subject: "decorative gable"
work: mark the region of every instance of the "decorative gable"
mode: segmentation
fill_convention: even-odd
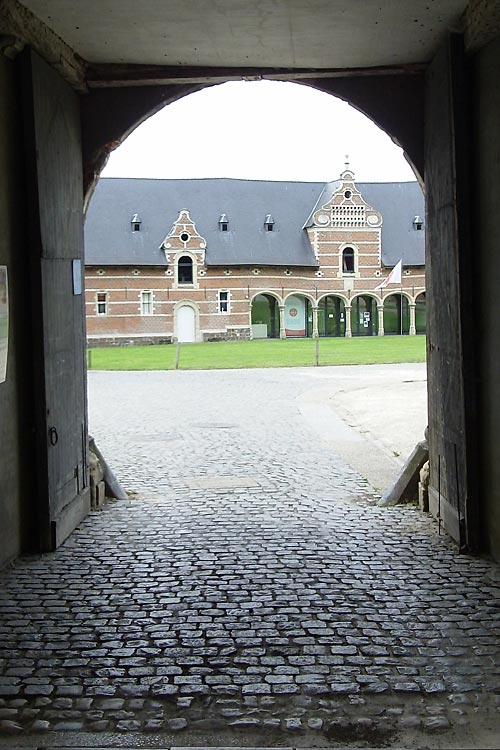
[[[349,169],[346,163],[346,169],[340,176],[339,186],[334,192],[330,199],[313,213],[312,224],[317,227],[350,229],[351,228],[379,228],[382,224],[382,216],[365,201],[356,186],[354,181],[355,177],[353,172]]]
[[[166,261],[170,264],[180,255],[184,253],[192,254],[195,258],[198,266],[205,266],[205,260],[206,240],[198,233],[195,223],[191,218],[188,209],[182,209],[177,219],[159,247],[165,252]]]

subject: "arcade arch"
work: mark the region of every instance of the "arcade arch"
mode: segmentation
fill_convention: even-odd
[[[417,335],[422,334],[426,334],[427,308],[426,307],[426,292],[424,291],[417,295],[415,299],[415,329]]]
[[[352,336],[371,336],[378,335],[379,330],[378,309],[379,299],[371,294],[359,294],[351,299],[351,328]]]
[[[253,339],[270,338],[280,338],[280,298],[271,292],[264,291],[257,294],[252,298],[250,306],[251,330]]]
[[[410,332],[410,307],[409,298],[405,293],[392,293],[384,298],[383,307],[384,331],[385,335],[408,335]]]
[[[346,324],[347,320],[346,313],[346,301],[344,297],[338,294],[326,294],[319,299],[317,304],[318,308],[318,335],[321,337],[344,337],[346,332]]]

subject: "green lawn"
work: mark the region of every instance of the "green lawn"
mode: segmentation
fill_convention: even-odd
[[[311,366],[315,364],[315,343],[313,339],[289,339],[285,340],[259,340],[243,342],[218,342],[198,344],[182,344],[180,350],[179,369],[223,369],[269,367]],[[325,338],[319,340],[319,365],[339,365],[425,362],[425,336],[388,336],[345,339],[341,338]],[[152,345],[121,347],[95,348],[88,351],[87,358],[89,369],[110,370],[154,370],[175,369],[177,345]]]

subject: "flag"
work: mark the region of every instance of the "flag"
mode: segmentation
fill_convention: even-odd
[[[385,287],[390,284],[402,284],[402,258],[392,270],[389,274],[376,289],[377,290],[381,289]]]

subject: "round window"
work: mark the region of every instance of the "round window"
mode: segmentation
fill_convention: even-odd
[[[345,190],[344,195],[345,198],[347,199],[351,198],[352,194],[353,193],[349,190]]]
[[[181,241],[186,242],[188,241],[190,236],[187,232],[184,232],[180,234],[180,237]]]

